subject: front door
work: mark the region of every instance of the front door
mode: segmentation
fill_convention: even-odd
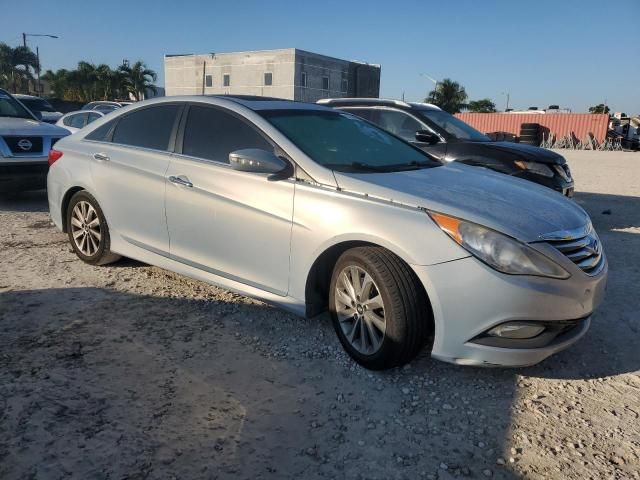
[[[285,295],[288,291],[290,241],[293,211],[294,183],[288,180],[268,181],[267,175],[236,171],[229,166],[228,157],[232,151],[248,148],[259,148],[273,151],[274,146],[264,136],[245,121],[231,112],[214,106],[193,104],[188,109],[183,135],[167,171],[166,212],[170,241],[171,258],[190,266],[280,295]]]

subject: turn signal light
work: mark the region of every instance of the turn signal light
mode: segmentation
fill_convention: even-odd
[[[49,151],[48,158],[48,165],[51,166],[52,164],[63,156],[63,152],[58,150],[52,149]]]

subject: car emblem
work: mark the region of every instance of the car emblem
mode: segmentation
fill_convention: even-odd
[[[27,139],[20,139],[17,144],[19,148],[25,151],[31,150],[32,146],[32,142]]]

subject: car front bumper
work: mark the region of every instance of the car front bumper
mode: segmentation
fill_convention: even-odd
[[[23,163],[8,163],[4,164],[0,163],[0,192],[16,192],[42,189],[46,188],[48,167],[47,158],[43,157],[42,159],[34,160]]]
[[[499,273],[472,257],[430,266],[411,265],[428,292],[434,316],[435,328],[432,357],[452,363],[469,365],[518,367],[532,365],[569,346],[581,338],[589,328],[591,314],[603,300],[608,271],[606,263],[598,275],[591,277],[581,271],[575,272],[569,279],[563,280],[529,276],[508,275]],[[527,342],[510,340],[497,343],[505,346],[483,344],[478,338],[487,338],[486,332],[503,323],[511,321],[569,325],[561,333],[532,348],[527,348]]]

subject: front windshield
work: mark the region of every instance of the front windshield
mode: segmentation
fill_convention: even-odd
[[[258,112],[293,142],[311,158],[321,165],[334,170],[348,172],[356,172],[397,171],[437,166],[441,164],[427,154],[394,136],[353,115],[336,111],[310,110],[271,110]]]
[[[33,117],[27,109],[17,101],[8,95],[4,93],[0,92],[0,117],[4,117],[23,118],[33,120]]]
[[[19,100],[28,108],[32,111],[49,112],[55,112],[55,109],[48,102],[43,99],[39,98],[27,99],[29,98],[24,98]]]
[[[439,110],[418,110],[417,114],[441,129],[450,135],[457,139],[475,141],[491,141],[491,139],[464,122],[449,113]]]

